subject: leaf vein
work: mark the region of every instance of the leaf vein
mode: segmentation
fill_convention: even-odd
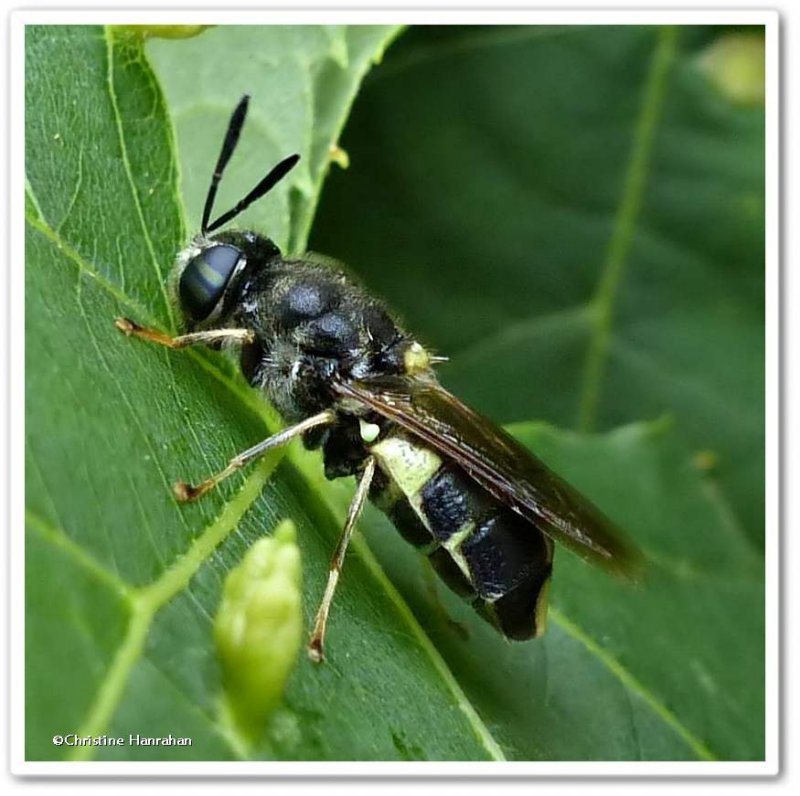
[[[83,723],[80,731],[82,735],[100,735],[105,731],[123,695],[131,673],[142,655],[149,630],[156,613],[168,602],[187,586],[193,576],[214,550],[230,533],[261,492],[276,463],[276,457],[268,457],[257,466],[255,470],[244,482],[240,490],[226,505],[217,517],[190,546],[184,554],[152,583],[135,591],[132,597],[133,608],[129,625],[123,641],[117,649],[111,664]],[[94,748],[90,746],[76,747],[72,759],[90,759]]]
[[[594,312],[594,332],[590,340],[585,361],[579,420],[579,428],[590,431],[595,422],[599,402],[600,388],[606,365],[612,330],[614,304],[627,261],[641,207],[656,127],[665,98],[668,74],[676,51],[677,31],[673,26],[662,26],[659,31],[634,132],[632,149],[624,181],[622,195],[602,271],[592,303]]]
[[[129,184],[137,216],[148,251],[150,255],[162,296],[170,326],[173,322],[172,307],[167,291],[163,274],[160,269],[151,235],[145,219],[139,195],[134,179],[126,143],[122,118],[119,108],[116,90],[114,84],[114,63],[115,55],[114,50],[113,35],[108,27],[104,30],[107,49],[107,81],[109,96],[113,110],[121,152],[121,156],[127,180]]]
[[[717,759],[711,750],[701,741],[668,709],[666,705],[616,659],[611,655],[586,632],[556,608],[551,606],[550,615],[567,633],[580,643],[603,664],[621,683],[625,691],[636,693],[656,714],[668,726],[675,731],[700,759],[709,760]]]
[[[138,315],[138,317],[153,325],[157,322],[150,312],[95,269],[51,227],[42,219],[27,214],[26,222],[56,246],[62,254],[88,276],[95,280],[100,286],[122,305],[127,307]],[[33,194],[29,194],[33,200]]]
[[[64,552],[76,563],[82,568],[107,585],[116,593],[126,599],[130,599],[132,592],[131,586],[105,567],[78,544],[60,527],[53,525],[27,506],[25,512],[26,524],[44,540]]]
[[[139,431],[141,436],[166,487],[169,488],[169,480],[166,473],[161,465],[159,456],[131,403],[126,389],[109,363],[96,336],[82,302],[79,297],[77,304],[86,327],[87,333],[98,359],[102,364],[108,375],[108,379],[118,391],[128,411],[130,417]],[[160,564],[163,568],[165,564],[158,547],[153,531],[147,519],[147,515],[140,491],[131,485],[131,491],[135,495],[154,554]],[[181,518],[184,527],[188,532],[189,526],[182,513]]]
[[[62,218],[56,226],[56,230],[60,230],[64,225],[68,219],[77,201],[83,181],[83,150],[81,149],[78,154],[78,172],[75,186],[67,207]]]
[[[87,457],[83,449],[79,458],[83,469],[84,478],[84,482],[91,491],[94,498],[94,505],[101,506],[102,502],[97,492],[97,488],[94,480],[90,475]],[[111,560],[111,568],[113,572],[119,574],[115,550],[111,534],[107,524],[103,523],[101,525],[104,533],[108,554]],[[82,406],[82,401],[71,380],[71,374],[66,374],[63,379],[63,383],[66,389],[72,394],[75,406]],[[80,282],[81,275],[79,272],[78,281]],[[140,510],[144,513],[140,502]],[[128,477],[130,482],[130,473]]]

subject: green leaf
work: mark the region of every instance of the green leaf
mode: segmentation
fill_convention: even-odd
[[[411,28],[366,82],[342,142],[352,160],[347,174],[331,174],[315,224],[312,246],[346,261],[429,342],[452,360],[441,371],[446,385],[494,418],[510,421],[541,417],[567,426],[615,424],[668,412],[676,419],[669,440],[650,439],[643,428],[597,439],[543,434],[541,451],[621,523],[655,561],[644,591],[625,590],[560,553],[553,590],[554,622],[542,645],[504,646],[445,594],[445,608],[470,630],[464,644],[429,596],[433,583],[423,567],[383,530],[369,540],[510,757],[551,759],[684,758],[760,759],[763,755],[763,300],[763,111],[732,104],[702,73],[703,56],[718,34],[712,28],[494,28]],[[717,464],[706,476],[688,471],[694,459]]]
[[[408,325],[452,362],[441,370],[448,386],[476,407],[504,423],[541,418],[567,428],[602,428],[671,412],[690,448],[715,453],[721,487],[758,550],[763,546],[764,488],[764,107],[738,105],[708,79],[704,65],[720,32],[714,28],[573,27],[413,28],[401,39],[365,84],[342,143],[352,159],[349,171],[330,175],[315,224],[312,247],[344,261],[406,318]]]
[[[323,180],[331,160],[331,144],[335,144],[363,75],[398,32],[396,28],[369,26],[336,26],[276,27],[219,27],[198,38],[178,42],[152,41],[147,48],[165,91],[180,144],[182,187],[190,219],[199,219],[221,141],[234,105],[242,94],[252,95],[250,110],[235,158],[231,161],[217,199],[218,210],[234,205],[260,178],[272,164],[296,151],[304,158],[293,173],[291,206],[274,200],[258,203],[236,219],[237,226],[265,228],[282,249],[303,252]],[[208,52],[225,54],[209,59]]]
[[[670,389],[640,403],[633,390],[620,417],[652,417],[662,406],[675,410],[674,431],[660,421],[588,437],[528,423],[513,430],[631,532],[653,563],[641,587],[626,587],[559,551],[549,632],[542,641],[509,645],[431,578],[429,567],[372,508],[360,523],[370,545],[356,537],[334,605],[323,667],[303,659],[290,677],[282,706],[249,753],[231,738],[217,711],[222,679],[213,651],[212,622],[224,580],[254,542],[287,517],[296,523],[302,556],[305,627],[313,616],[353,484],[323,481],[319,458],[293,447],[285,458],[271,457],[197,504],[178,507],[169,487],[179,477],[195,482],[279,426],[276,416],[222,359],[210,353],[164,351],[120,336],[112,326],[116,314],[168,327],[174,323],[164,284],[176,251],[194,229],[227,118],[241,93],[252,93],[252,113],[217,206],[223,209],[249,189],[278,157],[300,150],[304,166],[244,220],[292,249],[302,250],[334,144],[363,74],[396,31],[376,28],[231,28],[210,30],[193,39],[147,42],[95,28],[29,27],[27,40],[26,487],[26,742],[28,759],[312,759],[758,759],[763,757],[763,563],[729,504],[730,473],[722,449],[720,473],[697,470],[686,442],[693,421]],[[577,410],[588,331],[585,299],[594,285],[628,161],[629,134],[601,164],[616,180],[556,179],[559,147],[536,163],[549,172],[549,190],[532,203],[520,176],[516,206],[546,214],[553,228],[536,219],[536,233],[565,248],[535,284],[526,257],[507,258],[514,220],[505,201],[494,213],[494,269],[485,274],[484,227],[467,211],[472,190],[481,190],[483,219],[493,193],[507,194],[474,127],[495,134],[502,119],[519,139],[498,152],[512,164],[530,146],[530,130],[515,129],[495,87],[523,102],[521,73],[543,81],[538,68],[519,71],[518,50],[566,68],[570,51],[581,77],[602,81],[592,121],[614,129],[639,118],[640,93],[609,85],[608,68],[622,81],[634,63],[646,74],[654,50],[652,31],[603,29],[554,32],[537,29],[482,31],[410,31],[390,50],[348,128],[351,169],[332,180],[323,214],[329,254],[342,256],[356,226],[371,231],[380,246],[349,258],[374,286],[398,285],[393,301],[439,345],[496,331],[498,349],[464,355],[463,390],[500,420],[545,415],[561,401]],[[51,736],[65,733],[193,737],[192,747],[53,747]],[[430,98],[430,81],[443,83],[437,123],[419,127],[415,140],[394,138],[375,109],[380,86],[406,105],[382,111],[405,132]],[[743,249],[730,276],[733,309],[760,284]],[[456,153],[472,140],[471,169],[426,161],[442,136]],[[557,113],[547,127],[562,147],[592,149],[579,124],[561,128]],[[543,322],[544,336],[526,334],[530,319],[549,307],[547,291],[562,293],[563,316]],[[406,201],[410,188],[426,190],[390,226],[377,210],[387,195]],[[477,175],[476,188],[459,187],[439,209],[431,205],[444,178],[454,186],[459,172]],[[355,202],[349,186],[365,187],[365,168],[388,168],[384,185]],[[590,89],[562,69],[564,104],[578,104]],[[577,213],[564,203],[581,183],[597,207]],[[531,389],[519,375],[546,367],[554,374],[546,389]],[[674,283],[659,270],[650,307],[673,295]],[[560,362],[562,319],[574,331],[575,356]],[[455,230],[464,234],[458,259],[440,258]],[[703,347],[719,354],[721,331],[709,323]],[[171,118],[175,117],[187,218],[183,211]],[[489,61],[453,63],[456,82],[438,64],[441,56]],[[712,89],[697,89],[695,113],[701,119]],[[461,106],[496,99],[462,123]],[[696,287],[718,288],[717,274],[701,272]],[[338,218],[332,203],[344,188],[348,211]],[[742,118],[723,104],[718,127]],[[417,91],[395,86],[406,70]],[[730,423],[730,443],[741,443],[739,424]],[[431,247],[440,259],[409,260]],[[593,230],[577,236],[576,230],[597,215]],[[497,354],[518,356],[518,373]],[[455,387],[459,373],[452,366],[445,379]],[[625,267],[623,285],[636,270],[632,260]]]
[[[168,323],[169,309],[162,283],[183,240],[171,133],[161,94],[137,39],[86,27],[34,27],[27,30],[27,160],[29,187],[26,284],[27,440],[27,491],[26,752],[28,759],[228,759],[237,754],[216,714],[221,681],[212,646],[211,625],[225,573],[239,562],[246,548],[286,515],[296,521],[303,560],[307,623],[319,597],[339,524],[290,462],[267,484],[278,460],[271,458],[197,505],[178,507],[169,489],[177,478],[196,479],[275,428],[274,416],[214,359],[190,353],[180,356],[126,339],[113,328],[113,317],[124,313],[144,322]],[[290,680],[282,716],[252,756],[296,759],[493,759],[502,754],[406,607],[366,551],[348,562],[348,577],[337,602],[327,665],[320,668],[303,659]],[[83,735],[191,736],[192,747],[54,747],[50,737],[74,732]],[[310,29],[293,33],[311,63],[342,55],[343,37]],[[286,90],[271,99],[284,106],[326,99],[289,95],[295,63],[289,58],[272,67],[287,74]],[[372,29],[374,51],[391,32]],[[366,69],[363,59],[353,65],[338,60],[338,70]],[[266,204],[286,207],[284,192]],[[330,97],[335,105],[346,101],[342,93]],[[315,130],[320,147],[325,130]],[[335,120],[344,112],[326,111]]]
[[[640,584],[623,585],[562,550],[556,554],[548,631],[537,643],[509,645],[473,616],[472,612],[433,580],[428,569],[397,540],[375,512],[368,538],[457,676],[511,759],[764,759],[764,631],[763,564],[735,522],[714,478],[701,472],[666,423],[662,422],[626,426],[604,435],[586,436],[529,423],[510,428],[515,435],[604,509],[640,543],[649,564]]]

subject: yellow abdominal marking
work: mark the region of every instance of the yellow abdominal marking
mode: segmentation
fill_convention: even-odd
[[[460,549],[463,542],[472,534],[475,529],[475,522],[468,522],[448,539],[444,542],[443,547],[449,552],[451,557],[456,564],[469,581],[471,578],[471,573],[465,558]]]
[[[544,633],[546,626],[548,603],[548,597],[551,580],[549,576],[542,586],[536,602],[535,611],[536,638],[540,636]]]
[[[431,361],[428,353],[418,342],[414,342],[404,353],[404,366],[407,373],[412,374],[429,369]]]
[[[442,462],[438,455],[426,447],[416,445],[407,439],[397,436],[391,436],[372,446],[370,451],[376,458],[381,468],[397,485],[403,494],[409,498],[414,498],[440,467]]]
[[[444,542],[443,546],[451,553],[458,551],[462,543],[472,534],[475,529],[475,522],[467,522],[458,531],[453,534]]]

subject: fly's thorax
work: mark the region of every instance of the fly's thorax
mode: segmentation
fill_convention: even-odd
[[[342,274],[328,266],[302,260],[283,259],[264,274],[256,273],[243,281],[239,296],[239,305],[232,314],[232,323],[254,331],[255,341],[243,347],[241,362],[244,375],[252,385],[260,387],[288,420],[332,407],[334,400],[330,385],[333,378],[365,380],[379,376],[403,374],[416,375],[429,368],[429,359],[425,350],[403,330],[382,304]]]

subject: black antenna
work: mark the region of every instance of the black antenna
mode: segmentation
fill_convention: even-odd
[[[297,163],[300,159],[300,154],[293,154],[280,162],[233,208],[222,215],[211,224],[204,227],[203,232],[210,232],[225,224],[244,210],[274,187]]]
[[[201,231],[204,235],[209,229],[208,224],[220,180],[237,144],[241,130],[247,114],[249,99],[249,95],[244,95],[239,102],[231,117],[220,154],[214,171],[204,207],[201,224]]]

